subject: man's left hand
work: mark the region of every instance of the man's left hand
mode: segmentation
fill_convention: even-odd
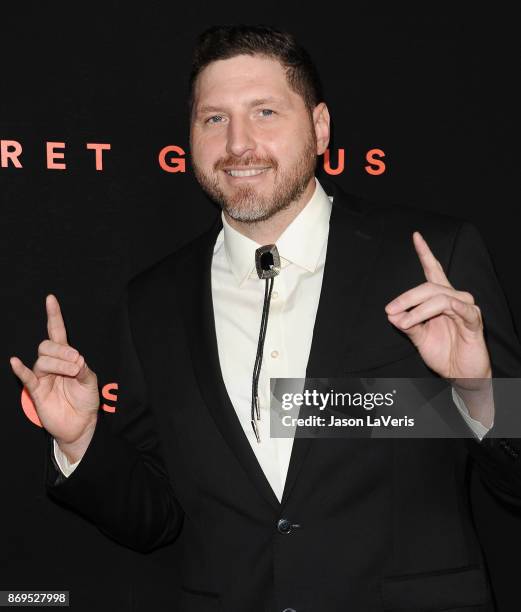
[[[480,308],[474,303],[474,297],[468,292],[455,289],[449,281],[439,261],[435,258],[428,245],[419,232],[413,232],[413,242],[427,281],[403,293],[390,302],[385,308],[389,321],[408,336],[417,348],[425,364],[443,378],[454,380],[458,391],[463,390],[463,400],[470,399],[474,396],[481,397],[490,387],[491,363],[483,332],[483,323]],[[488,408],[483,415],[483,406],[480,400],[481,407],[476,406],[480,421],[486,421],[490,427],[493,415]],[[469,405],[469,412],[474,412]]]

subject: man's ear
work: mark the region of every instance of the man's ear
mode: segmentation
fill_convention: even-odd
[[[317,144],[317,155],[322,155],[328,146],[330,137],[330,115],[327,106],[324,102],[320,102],[313,110],[313,121]]]

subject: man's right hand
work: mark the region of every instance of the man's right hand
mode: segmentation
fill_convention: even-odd
[[[76,462],[83,456],[91,440],[96,424],[100,400],[96,374],[89,369],[82,355],[68,344],[65,327],[57,297],[51,294],[46,297],[48,339],[41,341],[38,350],[38,357],[31,371],[18,357],[10,357],[11,367],[28,391],[42,425],[56,440],[61,449],[72,463]]]

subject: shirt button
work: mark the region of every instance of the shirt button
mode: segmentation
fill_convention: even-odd
[[[278,292],[277,291],[273,291],[271,296],[273,300],[274,299],[277,299],[278,295]]]
[[[280,519],[277,523],[277,528],[280,533],[287,534],[291,532],[292,525],[290,521],[287,519],[282,518],[284,519]]]
[[[277,358],[279,354],[280,353],[276,350],[273,350],[271,353],[271,357],[273,358]]]

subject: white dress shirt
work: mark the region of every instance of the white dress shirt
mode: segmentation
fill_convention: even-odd
[[[251,424],[251,393],[252,377],[257,347],[266,281],[259,279],[255,267],[255,251],[260,245],[231,227],[222,213],[223,227],[216,240],[213,253],[211,273],[212,296],[220,366],[227,391],[245,434],[277,498],[281,500],[290,459],[293,442],[292,437],[270,438],[269,426],[270,378],[305,378],[313,331],[321,290],[324,269],[332,203],[316,178],[316,186],[313,195],[301,212],[288,226],[276,242],[281,259],[281,270],[274,282],[258,389],[261,418],[258,424],[261,442],[257,442]],[[461,398],[453,392],[454,401],[466,422],[480,440],[488,430],[478,421],[471,418]],[[71,465],[54,440],[55,458],[63,473],[68,477],[81,460]]]

